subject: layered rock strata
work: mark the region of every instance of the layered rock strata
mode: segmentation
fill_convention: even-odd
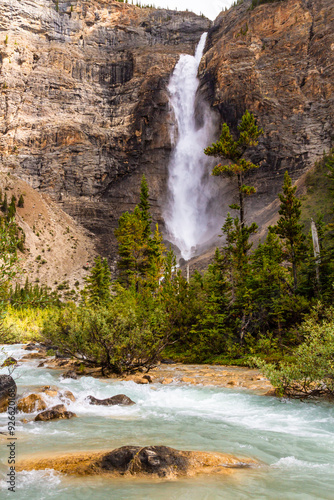
[[[250,0],[221,13],[211,27],[208,20],[190,13],[144,8],[109,0],[76,1],[46,0],[3,0],[0,5],[0,160],[2,165],[41,191],[49,193],[63,208],[97,236],[98,250],[112,257],[116,254],[113,232],[121,212],[132,209],[137,204],[141,174],[148,176],[154,220],[163,223],[162,208],[166,191],[167,168],[171,150],[170,125],[173,121],[166,90],[170,75],[181,53],[193,53],[202,32],[209,30],[206,49],[200,67],[201,93],[218,113],[221,123],[225,121],[234,129],[246,108],[253,112],[264,132],[258,148],[252,152],[251,158],[262,166],[252,174],[249,184],[256,185],[257,193],[247,201],[247,218],[265,226],[278,209],[274,202],[281,187],[284,172],[287,168],[295,181],[333,144],[334,96],[334,6],[332,0],[287,0],[261,5],[252,10]],[[219,180],[223,209],[225,214],[236,192],[231,182]]]
[[[281,188],[284,171],[288,170],[295,181],[325,152],[334,145],[334,5],[332,0],[287,0],[260,5],[251,11],[251,0],[245,0],[242,4],[220,14],[209,31],[205,55],[200,66],[201,90],[213,107],[219,112],[222,122],[227,122],[234,132],[237,124],[246,109],[254,113],[265,132],[257,149],[252,152],[251,158],[262,166],[251,174],[251,182],[257,187],[257,194],[247,201],[249,219],[262,223],[270,219],[272,213],[270,205]],[[231,200],[227,194],[226,203]]]
[[[10,169],[37,189],[47,192],[69,213],[100,237],[101,246],[109,253],[113,230],[121,213],[134,207],[138,200],[140,177],[144,171],[150,179],[151,198],[155,219],[160,219],[161,194],[165,191],[166,171],[171,145],[169,123],[171,119],[166,88],[169,77],[181,53],[193,53],[202,33],[209,28],[211,21],[191,13],[137,7],[132,5],[106,0],[93,1],[3,0],[0,5],[0,157],[3,167]]]

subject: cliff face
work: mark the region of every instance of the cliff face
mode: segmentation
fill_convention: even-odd
[[[138,200],[140,179],[143,172],[149,177],[153,210],[156,219],[160,218],[161,195],[165,190],[167,165],[171,147],[169,129],[170,113],[166,88],[171,73],[181,53],[193,53],[201,35],[211,25],[207,19],[188,13],[142,8],[109,0],[90,1],[2,0],[0,8],[0,152],[2,165],[38,189],[48,193],[70,214],[98,235],[99,248],[109,253],[113,230],[121,213],[134,207]]]
[[[287,169],[295,180],[327,150],[334,144],[334,5],[333,0],[289,0],[263,5],[250,11],[250,1],[246,0],[243,4],[220,14],[209,32],[206,50],[200,69],[202,91],[215,109],[219,111],[222,122],[226,121],[234,131],[245,109],[254,113],[265,133],[256,152],[251,153],[253,160],[261,163],[262,168],[256,171],[251,180],[256,185],[258,192],[246,202],[252,219],[264,223],[272,214],[266,209],[275,198],[282,185],[283,172]]]
[[[221,14],[212,25],[208,20],[190,13],[141,8],[109,0],[19,0],[1,0],[0,6],[0,159],[3,167],[41,191],[49,194],[68,213],[97,235],[98,250],[113,256],[113,231],[122,212],[133,208],[138,201],[141,173],[148,175],[154,219],[162,223],[161,209],[166,191],[167,167],[171,148],[169,126],[172,119],[166,90],[170,75],[181,53],[193,53],[203,31],[209,30],[206,51],[200,66],[201,92],[217,112],[222,122],[226,121],[234,130],[245,109],[253,111],[265,133],[251,159],[262,164],[251,180],[259,192],[248,201],[248,216],[264,225],[273,213],[272,203],[281,187],[283,174],[287,168],[296,180],[333,144],[334,98],[334,6],[332,0],[289,0],[263,5],[250,11],[250,0]],[[223,209],[227,210],[234,193],[231,183],[218,181],[221,188]]]

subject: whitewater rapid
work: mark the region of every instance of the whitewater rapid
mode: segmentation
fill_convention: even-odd
[[[22,500],[63,499],[68,500],[97,498],[101,500],[113,498],[120,500],[142,499],[163,500],[243,499],[258,500],[333,500],[334,485],[334,407],[326,403],[304,403],[297,401],[288,402],[269,397],[257,396],[245,390],[192,386],[183,383],[139,385],[132,382],[83,376],[77,380],[60,378],[61,371],[37,368],[39,360],[22,363],[14,373],[20,394],[33,392],[44,385],[56,385],[59,389],[72,391],[77,401],[67,404],[67,409],[76,413],[78,418],[46,422],[22,422],[23,418],[32,419],[36,414],[17,413],[17,454],[22,458],[38,453],[49,455],[86,450],[110,450],[123,445],[166,445],[180,449],[227,452],[240,457],[246,456],[260,461],[260,467],[221,477],[201,477],[169,481],[66,477],[51,470],[17,473],[17,497],[6,490],[5,476],[7,469],[4,441],[0,441],[0,476],[1,498],[18,498]],[[109,407],[89,405],[85,399],[88,394],[103,399],[123,392],[137,403],[132,407],[115,406]],[[17,346],[6,347],[6,355],[11,355],[18,359],[28,352]],[[7,414],[0,415],[0,432],[6,432]],[[50,404],[64,403],[56,398],[50,398]],[[1,354],[0,364],[5,357]]]

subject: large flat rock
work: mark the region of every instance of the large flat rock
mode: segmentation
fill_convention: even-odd
[[[124,446],[109,452],[67,454],[61,456],[26,460],[19,463],[17,470],[38,470],[51,469],[65,474],[76,475],[109,475],[115,477],[125,476],[130,477],[154,477],[171,479],[204,473],[215,474],[227,473],[230,469],[241,469],[258,465],[256,461],[246,458],[241,459],[221,453],[212,453],[197,451],[181,451],[165,446]]]

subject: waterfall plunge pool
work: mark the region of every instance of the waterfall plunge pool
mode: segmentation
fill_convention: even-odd
[[[259,396],[243,390],[188,386],[184,384],[164,385],[138,385],[133,382],[121,382],[113,380],[101,380],[85,376],[77,380],[68,379],[60,380],[60,371],[37,368],[38,361],[24,362],[14,372],[19,394],[33,392],[38,386],[53,385],[73,391],[76,401],[69,404],[67,409],[76,413],[79,418],[58,421],[21,423],[22,418],[30,418],[35,415],[17,413],[16,448],[18,460],[37,454],[51,456],[55,453],[96,450],[110,450],[125,445],[165,445],[185,450],[217,451],[258,460],[262,464],[259,468],[238,470],[223,476],[202,476],[178,480],[108,479],[100,477],[68,477],[50,470],[17,473],[15,494],[7,490],[6,477],[8,470],[6,443],[7,437],[2,435],[0,451],[1,498],[18,498],[22,500],[62,499],[69,500],[103,499],[195,500],[214,499],[235,500],[244,499],[297,500],[334,499],[334,407],[327,403],[305,403],[298,401],[283,401],[275,398]],[[130,407],[109,407],[93,406],[84,401],[87,395],[104,398],[123,392],[138,404]],[[20,346],[6,346],[6,354],[1,354],[0,363],[8,355],[18,359],[26,353]],[[7,412],[0,415],[0,432],[7,432]],[[52,405],[60,403],[57,399],[52,399]]]

